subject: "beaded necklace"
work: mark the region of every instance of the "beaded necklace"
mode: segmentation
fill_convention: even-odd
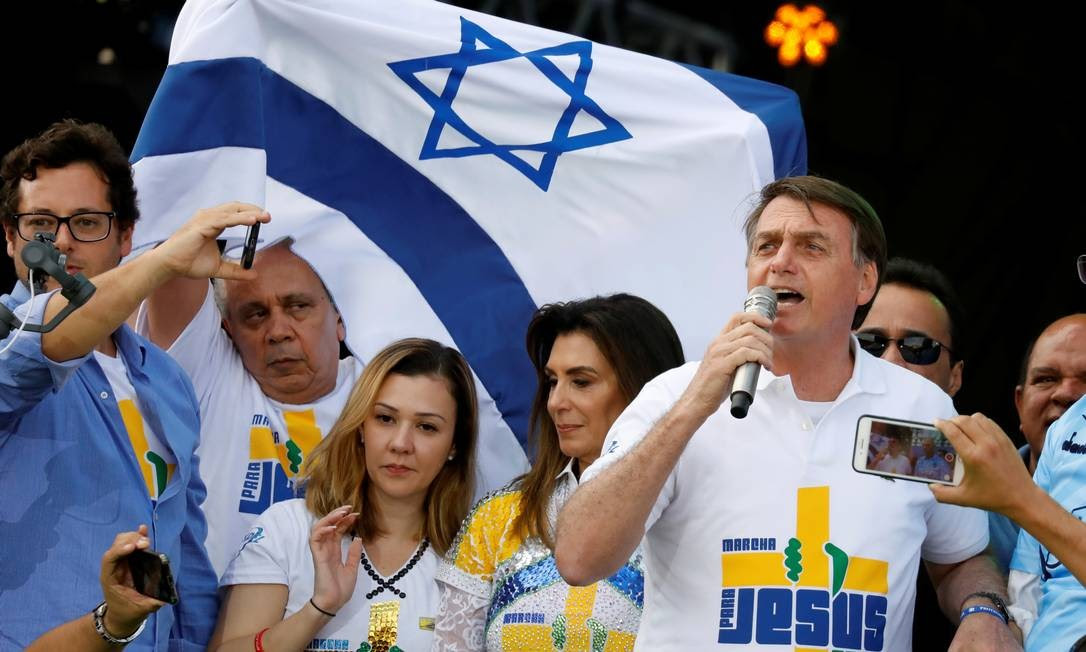
[[[368,559],[364,549],[361,555],[360,563],[369,576],[379,586],[366,594],[366,598],[371,600],[377,595],[386,590],[402,599],[406,599],[406,593],[399,589],[395,588],[394,584],[405,576],[419,562],[429,545],[428,539],[424,537],[421,541],[414,554],[405,566],[398,571],[391,579],[385,580],[376,572]]]

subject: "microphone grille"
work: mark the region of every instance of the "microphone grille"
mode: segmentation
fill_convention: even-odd
[[[749,293],[744,305],[744,312],[757,312],[765,316],[771,320],[775,319],[777,308],[777,297],[775,292],[767,286],[755,286]]]

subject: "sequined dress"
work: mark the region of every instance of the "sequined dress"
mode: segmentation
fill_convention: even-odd
[[[556,567],[553,553],[536,538],[523,540],[512,528],[520,507],[521,491],[508,487],[488,495],[473,508],[437,574],[441,595],[433,650],[445,652],[479,651],[504,652],[522,651],[613,652],[632,650],[643,606],[643,579],[640,550],[613,576],[587,587],[571,587],[563,581]],[[578,485],[570,465],[560,476],[547,510],[552,529],[560,509]]]

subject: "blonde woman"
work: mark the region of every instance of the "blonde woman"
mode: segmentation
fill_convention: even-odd
[[[434,578],[440,556],[447,551],[472,500],[477,414],[473,377],[461,354],[432,340],[406,339],[384,348],[366,367],[333,429],[309,457],[303,470],[306,498],[276,503],[258,519],[223,576],[224,599],[210,649],[277,652],[308,650],[389,651],[415,652],[430,649],[438,596]]]

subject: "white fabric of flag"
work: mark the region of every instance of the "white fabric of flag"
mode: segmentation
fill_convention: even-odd
[[[260,232],[263,244],[291,236],[294,250],[317,270],[341,308],[349,348],[364,361],[396,338],[428,336],[462,350],[480,382],[481,463],[523,468],[529,408],[537,380],[523,345],[532,310],[545,303],[623,291],[650,299],[672,319],[689,358],[697,358],[745,296],[743,217],[758,188],[774,178],[806,171],[806,143],[796,95],[771,84],[682,65],[443,4],[421,0],[376,1],[194,0],[185,5],[176,24],[168,66],[133,153],[143,217],[136,231],[137,247],[165,239],[198,209],[234,199],[267,207],[273,218]]]

